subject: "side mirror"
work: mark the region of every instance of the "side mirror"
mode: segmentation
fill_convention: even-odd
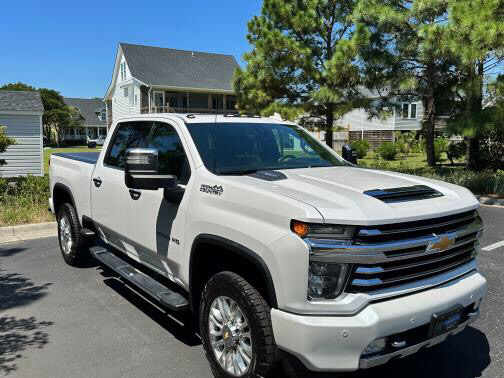
[[[178,180],[176,176],[172,175],[159,175],[158,156],[158,149],[136,148],[134,149],[127,149],[126,154],[125,183],[128,188],[135,189],[156,190],[160,188],[173,189],[178,186]]]
[[[357,165],[357,153],[350,145],[346,144],[342,146],[342,157],[347,161],[352,164]]]

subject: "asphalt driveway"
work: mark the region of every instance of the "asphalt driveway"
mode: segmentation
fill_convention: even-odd
[[[15,377],[205,377],[211,376],[199,339],[188,319],[168,313],[154,305],[122,282],[112,273],[95,264],[83,269],[76,269],[65,265],[60,256],[56,237],[0,245],[0,375]],[[388,365],[366,371],[342,375],[346,378],[361,377],[504,377],[504,245],[481,252],[479,258],[480,269],[489,281],[489,289],[479,320],[463,332],[450,338],[444,343],[423,351],[414,356],[395,361]],[[490,246],[504,239],[504,208],[485,207],[480,210],[487,228],[481,246]],[[323,377],[331,377],[336,375],[324,373]]]

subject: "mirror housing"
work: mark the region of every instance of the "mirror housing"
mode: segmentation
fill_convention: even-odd
[[[178,187],[178,178],[174,175],[159,175],[158,157],[158,153],[157,149],[139,148],[135,148],[126,150],[125,179],[125,183],[127,187],[133,189],[156,190],[161,188],[168,189],[173,189]]]

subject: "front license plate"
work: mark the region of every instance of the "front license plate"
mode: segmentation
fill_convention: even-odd
[[[432,338],[450,331],[457,327],[462,319],[463,307],[464,306],[458,305],[445,311],[436,313],[432,315],[429,331],[429,338]]]

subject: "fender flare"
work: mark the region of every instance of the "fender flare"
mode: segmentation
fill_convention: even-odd
[[[193,278],[193,260],[195,255],[194,251],[199,244],[206,243],[225,248],[245,259],[257,267],[261,273],[266,286],[267,293],[271,303],[271,308],[277,308],[278,306],[275,289],[272,277],[268,267],[263,259],[259,255],[248,248],[240,244],[233,241],[216,235],[208,234],[199,234],[194,240],[192,244],[189,264],[189,294],[191,306],[191,309],[194,313],[194,294],[192,288]]]
[[[52,193],[54,197],[54,191],[57,190],[61,190],[65,192],[69,195],[70,198],[72,203],[71,203],[75,210],[77,214],[77,217],[80,223],[81,221],[79,217],[77,207],[76,207],[74,198],[71,190],[67,185],[60,183],[56,183],[53,187]],[[56,206],[55,209],[55,215],[57,216],[56,210]],[[54,200],[54,199],[53,197],[53,202]]]

